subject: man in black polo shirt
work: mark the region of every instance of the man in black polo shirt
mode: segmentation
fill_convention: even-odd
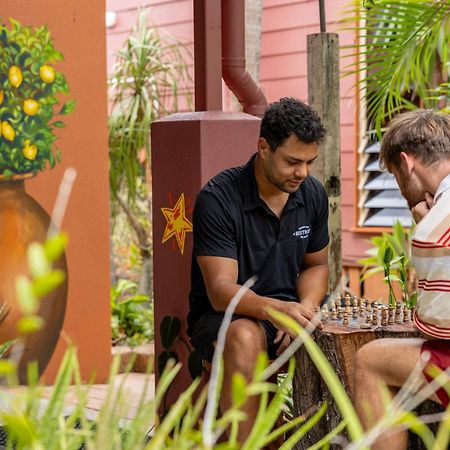
[[[242,284],[253,275],[258,276],[255,285],[243,297],[237,307],[227,337],[224,353],[224,385],[220,405],[224,411],[230,406],[230,384],[233,373],[240,372],[249,380],[252,376],[257,355],[264,350],[272,358],[285,349],[290,339],[285,330],[267,314],[268,307],[284,313],[306,326],[326,294],[328,282],[328,200],[323,186],[315,179],[309,176],[310,168],[318,153],[318,145],[324,136],[325,131],[317,114],[308,106],[293,98],[283,98],[268,107],[262,120],[257,152],[245,166],[225,170],[208,182],[197,197],[193,215],[194,245],[192,263],[190,306],[188,318],[188,333],[194,346],[201,351],[204,358],[211,361],[215,340],[227,306]],[[258,406],[258,398],[252,396],[243,408],[249,419],[240,426],[239,437],[242,443],[250,431]]]

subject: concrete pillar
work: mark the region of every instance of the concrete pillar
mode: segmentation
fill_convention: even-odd
[[[244,164],[256,150],[260,119],[244,113],[236,113],[216,111],[189,113],[178,113],[152,123],[153,213],[154,299],[155,329],[155,355],[157,359],[162,350],[159,328],[162,318],[167,315],[178,317],[182,322],[182,334],[185,335],[189,293],[192,244],[192,211],[197,194],[206,182],[223,169]],[[188,353],[184,344],[178,342],[174,348],[184,365],[182,373],[178,376],[171,388],[167,403],[170,404],[191,381],[186,365]],[[169,229],[170,209],[184,205],[185,221],[178,222],[178,233],[172,233]],[[182,213],[184,208],[176,208]]]

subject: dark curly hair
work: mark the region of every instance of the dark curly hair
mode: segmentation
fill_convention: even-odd
[[[260,137],[265,139],[269,145],[272,151],[276,150],[291,134],[295,135],[302,143],[320,143],[323,139],[325,135],[325,130],[320,119],[315,111],[309,106],[295,98],[283,97],[277,102],[271,103],[266,110],[261,122]]]

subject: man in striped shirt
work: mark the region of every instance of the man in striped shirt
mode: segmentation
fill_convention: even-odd
[[[356,354],[353,386],[355,406],[364,426],[370,430],[384,415],[383,397],[379,388],[381,384],[387,385],[391,396],[395,395],[403,385],[411,383],[410,375],[418,368],[419,381],[421,388],[436,375],[436,366],[450,374],[450,140],[450,117],[430,110],[416,110],[399,115],[393,120],[383,138],[380,153],[380,164],[395,176],[402,194],[407,201],[417,225],[412,238],[412,260],[418,279],[418,300],[413,322],[423,337],[415,339],[380,339],[363,346]],[[381,430],[381,435],[370,448],[374,449],[407,449],[407,436],[405,430]],[[449,405],[449,396],[443,388],[429,395],[431,399],[445,406]]]

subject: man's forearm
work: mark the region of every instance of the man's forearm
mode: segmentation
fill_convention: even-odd
[[[261,296],[249,289],[243,295],[235,310],[235,313],[244,316],[260,320],[268,320],[267,307],[274,307],[274,305],[277,300]],[[214,309],[217,311],[224,312],[233,298],[237,293],[241,286],[237,284],[225,281],[222,283],[217,283],[213,292],[208,292],[208,296]]]
[[[329,268],[327,264],[323,264],[310,267],[302,271],[297,280],[297,292],[299,300],[303,305],[313,309],[320,305],[327,293],[328,288]]]
[[[269,309],[278,311],[292,318],[304,327],[308,325],[309,321],[313,316],[313,307],[308,306],[292,301],[285,301],[262,296],[258,295],[249,289],[241,299],[236,308],[235,313],[241,316],[248,317],[258,320],[268,320],[273,323],[276,327],[288,333],[292,337],[296,337],[292,331],[276,321],[270,314]],[[238,291],[240,286],[236,284],[223,282],[216,285],[216,292],[207,292],[211,302],[215,310],[224,312],[234,296]],[[316,326],[321,326],[321,324],[316,324]]]

